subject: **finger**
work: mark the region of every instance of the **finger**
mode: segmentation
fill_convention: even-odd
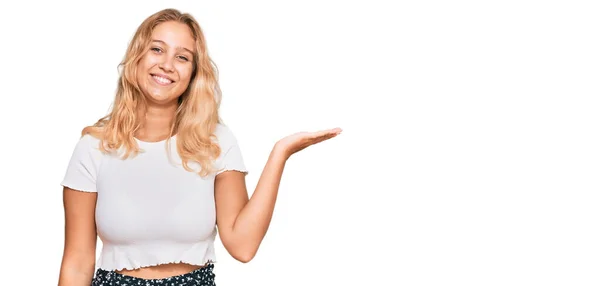
[[[313,138],[316,137],[326,136],[334,134],[336,135],[340,133],[341,133],[342,129],[338,127],[339,128],[328,129],[315,132],[312,135]]]
[[[334,133],[332,134],[328,134],[312,139],[314,140],[310,143],[314,144],[330,139],[338,135]]]
[[[330,139],[338,135],[335,133],[329,133],[331,134],[327,134],[317,138],[320,138],[318,139],[325,140]]]
[[[337,136],[340,133],[330,133],[323,135],[319,137],[316,137],[321,140],[321,141],[330,139]]]
[[[328,131],[328,133],[334,134],[338,134],[342,132],[342,129],[338,127],[330,129],[326,130]]]
[[[322,137],[331,138],[336,136],[340,134],[341,132],[342,131],[338,132],[333,131],[333,132],[328,133],[322,136]]]

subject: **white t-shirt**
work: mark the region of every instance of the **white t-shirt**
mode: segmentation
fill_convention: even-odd
[[[182,262],[201,266],[209,262],[215,262],[214,241],[217,233],[214,191],[214,182],[216,174],[228,170],[235,170],[248,174],[236,138],[229,128],[222,124],[218,124],[215,133],[222,151],[215,166],[223,170],[203,178],[196,173],[185,170],[176,148],[176,136],[172,137],[170,143],[171,157],[166,154],[166,140],[159,142],[145,142],[136,139],[143,152],[135,157],[123,160],[117,155],[103,154],[99,149],[100,140],[89,135],[83,136],[77,143],[61,185],[80,191],[97,192],[97,202],[95,212],[97,233],[104,245],[95,267],[107,270],[133,269],[161,264]],[[199,170],[200,164],[190,164],[195,170]]]

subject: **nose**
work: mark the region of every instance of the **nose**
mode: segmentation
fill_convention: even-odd
[[[174,68],[173,69],[173,64],[172,60],[168,57],[165,56],[161,62],[159,64],[159,68],[160,68],[166,72],[172,72]]]

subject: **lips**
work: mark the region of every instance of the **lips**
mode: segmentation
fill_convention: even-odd
[[[174,82],[173,80],[168,77],[164,75],[158,74],[151,74],[152,77],[155,82],[160,85],[168,85]]]

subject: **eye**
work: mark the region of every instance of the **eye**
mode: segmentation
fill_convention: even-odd
[[[162,52],[162,50],[160,48],[156,47],[152,47],[151,50],[157,52]]]
[[[187,62],[188,61],[190,60],[186,57],[184,56],[179,56],[179,60],[180,59]]]

